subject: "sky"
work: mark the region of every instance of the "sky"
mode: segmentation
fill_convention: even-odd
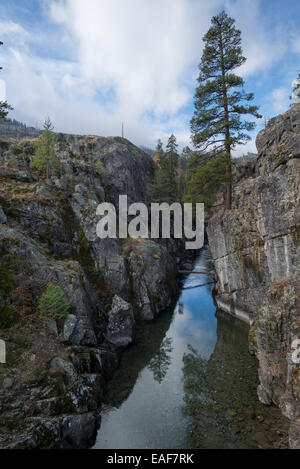
[[[0,39],[4,44],[0,49],[0,65],[4,67],[0,75],[0,99],[6,99],[15,109],[9,116],[27,124],[41,127],[46,117],[50,117],[57,132],[110,136],[120,135],[124,121],[125,137],[136,144],[154,148],[159,137],[166,143],[171,132],[175,134],[180,146],[191,145],[189,123],[193,113],[193,99],[203,47],[202,38],[209,28],[211,17],[223,9],[236,20],[236,25],[242,32],[242,45],[247,61],[236,73],[244,77],[246,92],[255,92],[255,102],[264,118],[257,121],[256,129],[251,134],[251,141],[236,150],[235,156],[255,150],[255,136],[264,126],[264,121],[288,109],[290,105],[291,84],[300,71],[300,0],[56,0],[0,0]]]

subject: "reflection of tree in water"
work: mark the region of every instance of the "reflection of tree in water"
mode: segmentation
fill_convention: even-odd
[[[154,379],[160,383],[162,382],[167,373],[169,367],[171,363],[171,359],[170,355],[171,355],[173,349],[172,344],[172,338],[165,338],[162,342],[160,347],[157,353],[153,357],[150,361],[148,367],[153,373]]]
[[[123,353],[121,359],[121,365],[115,372],[113,378],[108,381],[105,391],[104,402],[109,405],[117,408],[130,396],[140,372],[149,365],[152,359],[158,355],[163,341],[170,326],[172,318],[172,309],[169,311],[165,312],[149,323],[146,324],[138,323],[136,332],[135,343],[125,351]],[[174,298],[174,307],[176,299],[178,298]]]
[[[279,437],[276,430],[286,428],[287,423],[280,415],[278,409],[264,407],[258,400],[256,390],[258,382],[256,360],[249,355],[247,338],[248,328],[244,324],[222,313],[217,313],[218,323],[217,332],[218,340],[213,353],[208,361],[204,360],[195,349],[189,346],[189,352],[184,355],[183,375],[185,396],[184,413],[190,418],[189,439],[191,448],[268,448],[278,446]]]

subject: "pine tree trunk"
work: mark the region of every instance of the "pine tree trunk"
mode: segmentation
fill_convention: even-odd
[[[225,207],[228,211],[229,210],[231,209],[232,191],[232,187],[231,182],[227,182],[226,185],[226,194]],[[226,176],[229,178],[227,179],[231,179],[231,165],[227,165],[229,166],[226,166]]]
[[[219,43],[221,60],[222,80],[223,98],[223,102],[225,122],[225,148],[227,161],[226,170],[226,176],[228,179],[226,183],[226,189],[225,208],[230,211],[231,207],[232,194],[231,175],[231,150],[230,137],[229,118],[228,103],[226,83],[226,73],[224,63],[224,55],[222,35],[222,30],[220,30],[220,41]]]

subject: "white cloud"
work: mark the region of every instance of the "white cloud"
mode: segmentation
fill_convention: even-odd
[[[280,87],[273,90],[271,94],[269,99],[271,102],[275,113],[281,113],[287,110],[288,107],[289,97],[292,91],[284,87]]]
[[[300,37],[296,38],[296,39],[293,44],[293,49],[295,52],[300,54]]]
[[[241,156],[246,155],[248,152],[257,154],[257,150],[255,142],[255,138],[253,139],[248,141],[243,145],[239,145],[234,149],[233,154],[233,158],[237,158]]]
[[[245,64],[238,71],[245,77],[255,74],[266,72],[271,66],[282,58],[286,50],[287,42],[285,35],[280,33],[278,28],[269,29],[261,14],[261,0],[240,0],[236,1],[230,0],[226,0],[227,9],[230,15],[235,18],[237,26],[242,32],[242,43],[243,53],[247,60]]]
[[[130,108],[138,115],[148,110],[157,117],[167,114],[174,115],[179,109],[187,104],[191,97],[190,85],[194,77],[191,70],[200,59],[201,38],[204,33],[210,17],[216,7],[220,4],[220,0],[213,0],[210,4],[183,0],[128,0],[117,1],[97,0],[75,0],[62,3],[53,2],[51,10],[52,18],[63,25],[78,44],[78,58],[81,74],[96,86],[114,85],[120,105],[125,117]]]
[[[0,82],[0,101],[5,101],[6,99],[6,92],[5,81],[1,79]]]
[[[27,31],[20,25],[14,22],[10,21],[0,21],[0,25],[1,37],[8,35],[16,35],[27,36],[29,35]]]
[[[225,4],[243,32],[245,54],[249,59],[242,71],[244,75],[261,72],[280,58],[281,46],[266,33],[260,13],[258,0],[233,2],[226,0],[110,0],[51,0],[47,9],[50,19],[55,25],[55,44],[58,51],[65,50],[68,59],[62,60],[45,58],[45,50],[42,58],[25,45],[33,38],[21,25],[10,22],[3,22],[5,34],[19,37],[13,48],[5,49],[5,56],[0,57],[5,65],[4,74],[6,80],[8,100],[14,107],[16,117],[33,124],[42,122],[47,114],[51,116],[57,131],[106,135],[120,134],[121,122],[125,121],[125,135],[134,142],[153,146],[158,137],[165,139],[173,131],[181,144],[189,144],[189,114],[184,107],[191,104],[202,48],[202,38],[209,27],[211,17]],[[43,38],[42,33],[35,42],[41,45]],[[70,43],[74,46],[70,52]]]
[[[26,42],[30,37],[30,36],[29,32],[24,29],[21,25],[12,21],[6,21],[2,20],[0,22],[1,40],[5,42],[8,39],[10,43],[14,43],[15,46],[24,47],[25,47],[26,43]]]
[[[292,31],[290,41],[293,52],[300,54],[300,35],[298,34],[294,31]]]

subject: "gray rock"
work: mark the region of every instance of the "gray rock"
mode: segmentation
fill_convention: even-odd
[[[77,325],[77,319],[75,315],[71,314],[69,314],[66,319],[64,325],[63,333],[64,337],[64,340],[68,342],[72,342],[72,335],[74,334],[76,323]]]
[[[36,194],[43,197],[47,198],[51,198],[52,195],[50,189],[45,186],[38,186],[36,189]]]
[[[256,174],[267,176],[271,173],[278,167],[285,164],[292,158],[300,158],[300,104],[295,104],[285,113],[275,117],[269,121],[265,129],[258,134],[256,141],[258,152],[258,158],[256,168]]]
[[[54,180],[53,181],[56,187],[62,190],[67,190],[69,185],[69,180],[67,176],[65,176],[58,178],[54,178]]]
[[[264,389],[262,385],[259,385],[257,389],[258,399],[259,397],[260,402],[261,402],[265,405],[271,405],[272,403],[272,399],[268,394],[266,390]]]
[[[67,361],[60,358],[54,358],[51,362],[50,364],[49,373],[50,376],[64,376],[67,380],[69,383],[74,384],[77,380],[78,376],[72,363]]]
[[[300,105],[294,105],[289,111],[270,120],[266,128],[257,135],[258,156],[255,166],[255,173],[241,174],[234,186],[233,199],[233,207],[232,211],[217,210],[208,222],[207,233],[217,275],[217,302],[220,308],[248,322],[251,326],[249,336],[251,352],[255,352],[259,362],[259,378],[258,397],[265,404],[274,403],[280,407],[284,415],[294,422],[300,420],[300,381],[299,368],[293,363],[291,345],[295,337],[299,339],[300,283],[300,198],[299,186],[300,164]],[[295,435],[292,446],[297,446]]]
[[[12,378],[5,378],[3,381],[3,388],[7,390],[8,389],[12,387],[14,382]]]
[[[29,182],[27,183],[33,182],[38,180],[37,176],[32,174],[28,171],[24,170],[9,169],[2,167],[0,167],[0,176],[6,178],[8,178],[23,182]]]
[[[79,449],[87,446],[87,444],[92,438],[96,430],[98,425],[98,421],[94,413],[84,413],[86,414],[64,417],[62,425],[63,429],[62,436],[63,440],[65,440],[70,443],[71,447]]]
[[[53,334],[57,336],[58,336],[58,332],[57,323],[55,319],[52,319],[48,321],[48,327]]]
[[[133,310],[132,306],[121,298],[119,296],[115,295],[113,299],[112,306],[108,314],[109,322],[107,332],[107,340],[111,343],[117,347],[125,347],[131,343],[132,341],[134,322],[134,317]]]
[[[191,270],[193,269],[193,265],[192,263],[188,263],[186,262],[182,264],[181,267],[182,269],[187,270]]]
[[[3,210],[1,204],[0,206],[0,223],[7,223],[7,218]]]
[[[177,267],[175,262],[169,253],[166,247],[162,245],[149,240],[145,240],[142,242],[138,243],[130,253],[128,257],[128,265],[131,278],[131,283],[134,295],[134,304],[138,312],[140,318],[144,320],[150,320],[159,314],[159,312],[169,307],[172,302],[176,289],[176,283]]]
[[[291,449],[300,449],[300,419],[296,419],[291,422],[289,436],[289,445]]]

